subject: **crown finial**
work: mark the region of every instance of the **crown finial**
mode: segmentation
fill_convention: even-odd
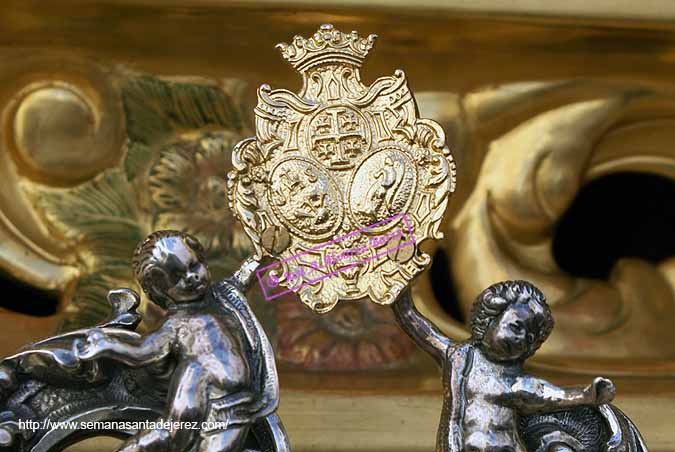
[[[360,67],[374,43],[377,35],[372,34],[365,38],[360,37],[358,32],[345,33],[336,29],[330,24],[322,24],[312,37],[307,39],[300,36],[295,36],[291,44],[279,43],[276,47],[280,49],[283,57],[291,63],[298,71],[303,72],[315,66],[333,62],[341,62],[350,64]]]

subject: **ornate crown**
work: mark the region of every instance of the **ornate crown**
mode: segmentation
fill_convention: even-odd
[[[292,64],[298,71],[303,72],[314,66],[331,62],[343,62],[360,67],[373,45],[377,35],[372,34],[365,38],[360,37],[356,30],[348,34],[335,29],[332,24],[323,24],[311,38],[306,39],[298,35],[294,37],[292,44],[280,43],[275,46],[281,50],[282,56]]]

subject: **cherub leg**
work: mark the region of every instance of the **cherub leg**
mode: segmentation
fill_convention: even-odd
[[[249,431],[249,427],[247,426],[230,427],[224,431],[215,432],[202,435],[198,449],[199,452],[230,452],[242,450],[245,441]]]
[[[199,430],[188,428],[187,424],[197,423],[197,428],[206,417],[208,405],[207,380],[202,366],[195,362],[189,362],[178,367],[175,372],[169,394],[170,403],[168,420],[174,425],[180,425],[180,427],[172,427],[170,431],[172,447],[177,450],[184,450],[192,441]]]

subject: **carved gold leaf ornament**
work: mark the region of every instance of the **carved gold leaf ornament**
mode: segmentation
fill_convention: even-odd
[[[235,147],[232,157],[234,170],[229,173],[228,191],[230,206],[252,241],[259,260],[268,257],[279,260],[278,281],[281,286],[295,290],[303,302],[318,313],[328,312],[341,300],[369,299],[378,304],[391,304],[403,288],[430,263],[430,257],[419,249],[419,243],[431,238],[443,238],[439,228],[455,183],[455,166],[440,125],[431,120],[419,118],[417,106],[403,71],[397,70],[393,76],[381,77],[368,87],[362,83],[359,70],[377,36],[360,37],[357,32],[345,33],[323,24],[308,40],[297,35],[290,44],[279,44],[282,55],[302,75],[303,85],[299,93],[262,85],[258,91],[258,102],[255,112],[256,136],[243,140]],[[376,249],[367,249],[367,259],[353,255],[338,263],[333,257],[350,249],[364,249],[375,236],[391,237],[393,229],[409,227],[412,252],[381,253]],[[316,272],[318,262],[327,277],[312,278],[303,270],[312,266]]]
[[[172,80],[119,70],[120,98],[124,108],[127,138],[119,165],[105,170],[81,184],[71,187],[50,187],[26,181],[21,185],[48,226],[74,249],[75,261],[79,274],[68,291],[68,303],[61,329],[69,329],[96,324],[106,317],[110,309],[105,297],[111,287],[125,287],[135,284],[129,261],[135,245],[154,229],[180,229],[196,235],[206,247],[211,270],[217,277],[231,273],[250,251],[250,244],[241,230],[237,228],[226,202],[226,175],[231,166],[230,155],[232,146],[246,134],[238,105],[239,90],[236,81],[223,81],[223,86],[198,80]],[[151,323],[156,312],[145,312],[144,318]],[[152,309],[145,302],[140,309]]]

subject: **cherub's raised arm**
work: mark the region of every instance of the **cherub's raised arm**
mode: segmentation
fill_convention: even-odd
[[[159,329],[145,336],[138,336],[138,340],[123,341],[106,335],[104,329],[94,329],[89,333],[85,342],[79,342],[75,344],[75,352],[78,358],[88,361],[104,357],[121,362],[132,367],[140,367],[159,362],[166,358],[170,353],[175,336],[174,328],[169,322],[165,322]]]
[[[452,342],[449,338],[440,332],[436,326],[419,312],[414,305],[411,298],[410,291],[407,287],[392,307],[399,325],[417,344],[420,347],[428,353],[440,364],[444,359],[447,348]]]
[[[583,387],[559,387],[545,380],[530,376],[523,376],[517,378],[511,389],[511,393],[506,396],[513,406],[523,414],[532,414],[542,412],[558,411],[581,405],[598,405],[610,402],[615,394],[614,384],[610,380],[600,377],[596,378],[590,385]]]

